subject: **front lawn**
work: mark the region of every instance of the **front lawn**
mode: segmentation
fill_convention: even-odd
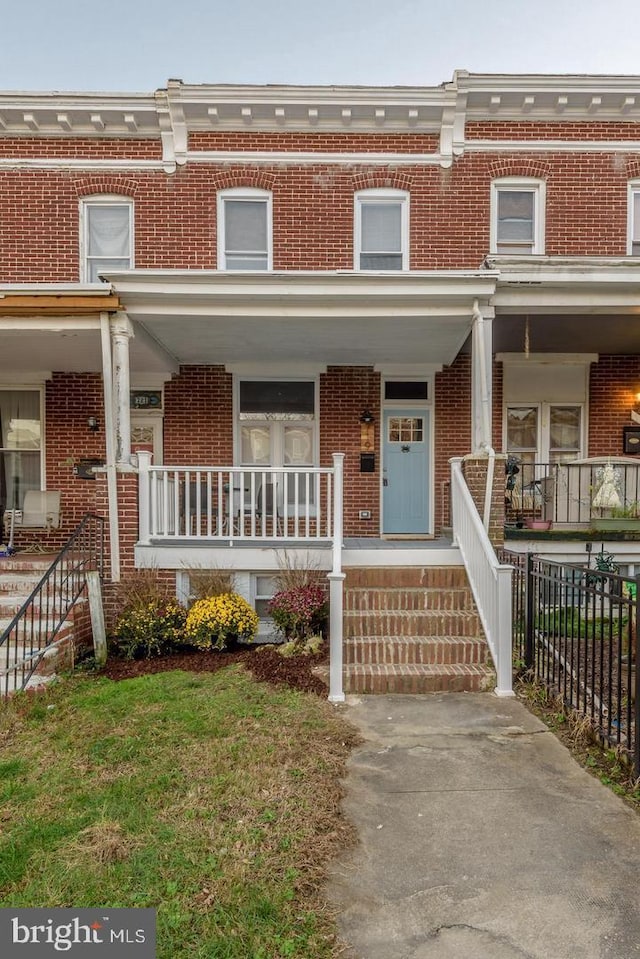
[[[158,909],[158,959],[279,959],[286,956],[319,959],[337,954],[331,917],[321,898],[324,864],[352,835],[339,813],[340,779],[356,734],[333,707],[314,696],[257,682],[238,664],[213,673],[163,672],[122,681],[80,676],[64,680],[36,696],[19,696],[0,706],[0,906],[151,907]]]

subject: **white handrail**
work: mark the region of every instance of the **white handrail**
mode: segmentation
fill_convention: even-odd
[[[482,624],[493,659],[497,676],[496,695],[504,697],[513,696],[512,675],[512,597],[511,586],[512,570],[511,566],[500,564],[485,529],[463,475],[461,458],[451,459],[451,504],[454,540],[460,550]]]

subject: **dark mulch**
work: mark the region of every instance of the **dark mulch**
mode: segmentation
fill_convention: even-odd
[[[246,649],[235,648],[224,651],[205,652],[194,650],[187,650],[160,657],[136,660],[126,660],[111,656],[99,674],[115,681],[134,678],[147,674],[173,670],[181,670],[193,672],[213,672],[235,664],[241,664],[251,671],[257,680],[290,687],[326,697],[328,687],[321,677],[325,671],[328,660],[328,650],[314,656],[282,657],[273,646]]]

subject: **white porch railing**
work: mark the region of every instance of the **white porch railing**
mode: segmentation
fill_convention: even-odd
[[[331,543],[333,539],[334,509],[334,468],[214,467],[180,467],[150,466],[147,454],[139,455],[139,481],[140,543],[147,544],[160,540],[193,541],[302,540]]]
[[[342,570],[343,528],[343,453],[333,453],[333,467],[327,468],[151,467],[149,452],[138,452],[139,489],[139,546],[176,542],[208,544],[259,541],[328,543],[332,546],[332,568],[328,574],[330,598],[330,665],[329,702],[343,702],[343,587],[345,576]]]
[[[511,589],[512,567],[500,564],[482,522],[464,478],[461,459],[453,459],[452,463],[451,490],[451,502],[454,542],[458,547],[462,556],[482,624],[496,668],[497,684],[495,691],[498,696],[512,696],[512,594]]]

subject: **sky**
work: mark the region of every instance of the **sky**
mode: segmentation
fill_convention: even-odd
[[[167,78],[178,78],[190,83],[256,83],[400,85],[437,85],[451,79],[455,69],[493,73],[594,73],[639,74],[640,0],[314,0],[101,0],[0,0],[0,91],[80,90],[85,91],[149,92],[166,85]]]

